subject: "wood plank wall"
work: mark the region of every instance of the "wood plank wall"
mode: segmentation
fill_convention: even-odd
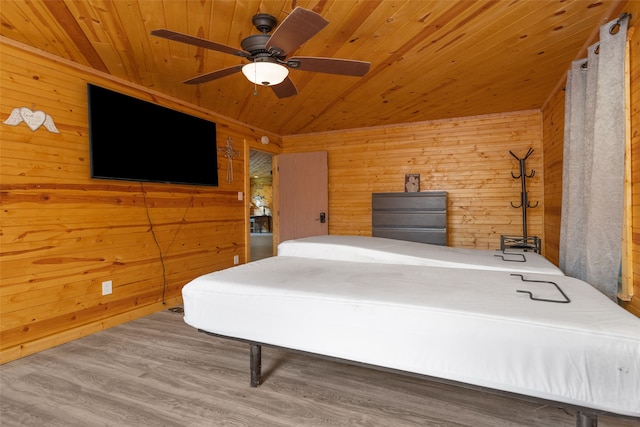
[[[0,124],[1,249],[0,254],[0,362],[5,362],[179,303],[182,286],[196,276],[233,265],[234,255],[238,255],[241,263],[246,261],[248,202],[238,200],[238,192],[247,192],[249,187],[245,159],[251,146],[266,150],[258,139],[266,133],[272,141],[268,149],[279,152],[280,137],[187,106],[158,94],[61,61],[17,45],[3,43],[0,58],[0,123],[18,106],[43,111],[52,117],[60,133],[51,133],[42,127],[33,132],[23,123],[17,126]],[[217,145],[223,148],[229,135],[238,154],[233,160],[234,182],[226,184],[227,159],[221,155],[218,160],[219,188],[210,187],[128,182],[90,179],[86,87],[88,82],[217,122]],[[113,294],[102,296],[102,281],[113,280]],[[152,127],[158,123],[143,123]]]
[[[522,236],[522,211],[510,205],[520,203],[521,181],[512,178],[511,173],[519,175],[519,163],[509,152],[523,158],[531,147],[534,151],[526,163],[527,171],[536,170],[535,176],[526,182],[532,204],[539,202],[538,207],[528,210],[528,234],[543,237],[542,139],[541,114],[535,111],[521,112],[418,123],[406,126],[390,126],[283,137],[283,148],[286,153],[315,151],[327,151],[329,167],[329,233],[347,235],[371,235],[371,193],[376,192],[404,192],[405,174],[420,174],[421,191],[436,190],[448,192],[448,246],[489,249],[499,249],[501,234]]]
[[[544,170],[544,197],[545,239],[543,243],[545,257],[557,265],[559,264],[559,252],[562,194],[562,169],[564,138],[564,125],[565,93],[562,87],[553,94],[543,112]]]
[[[635,1],[628,4],[628,11],[632,16],[630,23],[630,38],[629,47],[631,62],[630,76],[631,108],[632,180],[632,207],[633,212],[632,225],[634,284],[634,295],[631,302],[624,307],[640,317],[640,2]]]
[[[550,96],[542,110],[543,119],[544,183],[544,231],[546,239],[543,243],[545,256],[554,263],[558,264],[559,258],[559,242],[561,215],[562,185],[562,170],[564,127],[565,94],[563,81]],[[623,304],[625,308],[640,317],[640,59],[640,2],[628,2],[624,10],[632,15],[629,27],[628,35],[630,52],[631,128],[632,156],[632,197],[633,213],[632,223],[633,245],[633,260],[634,276],[633,281],[634,295],[631,301]],[[567,70],[571,67],[568,63]]]

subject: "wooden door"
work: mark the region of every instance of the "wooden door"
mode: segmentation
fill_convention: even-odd
[[[328,234],[328,168],[326,152],[282,154],[274,156],[274,195],[274,203],[278,210],[274,215],[274,245],[286,240],[311,236]]]

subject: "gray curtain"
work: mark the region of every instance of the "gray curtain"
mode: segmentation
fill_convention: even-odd
[[[588,48],[588,57],[573,62],[567,78],[565,120],[561,230],[559,259],[560,267],[567,275],[581,279],[591,284],[615,301],[621,264],[624,176],[625,123],[625,84],[624,69],[626,36],[628,19],[622,18],[600,27],[600,42]],[[612,29],[619,30],[611,35]]]

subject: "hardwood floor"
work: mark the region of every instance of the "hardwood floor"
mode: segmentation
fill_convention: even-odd
[[[0,423],[1,427],[24,426],[276,426],[574,426],[574,414],[552,407],[545,407],[514,399],[424,381],[420,379],[270,348],[263,348],[263,384],[257,388],[249,388],[249,357],[247,344],[206,335],[185,324],[179,307],[151,315],[0,366]],[[636,422],[600,416],[599,427],[638,427]]]

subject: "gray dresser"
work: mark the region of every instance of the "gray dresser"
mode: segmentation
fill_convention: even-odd
[[[430,191],[428,192],[380,193],[372,193],[372,236],[424,243],[447,245],[447,234],[446,230],[447,218],[446,207],[447,209],[446,191]]]

